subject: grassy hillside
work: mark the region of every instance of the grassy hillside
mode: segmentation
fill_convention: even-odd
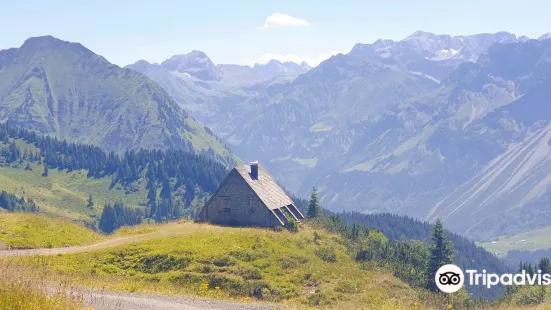
[[[30,248],[43,248],[62,247],[89,244],[105,239],[105,237],[89,229],[66,220],[53,218],[43,215],[28,213],[2,213],[0,216],[0,248],[8,247],[21,249]]]
[[[87,286],[104,288],[108,290],[170,294],[185,294],[219,298],[231,298],[246,301],[252,299],[289,303],[306,307],[316,306],[356,309],[360,306],[370,309],[384,309],[407,308],[427,297],[385,272],[377,268],[363,268],[351,258],[339,236],[321,232],[315,237],[314,230],[306,226],[299,233],[281,232],[248,228],[231,228],[191,223],[173,223],[164,228],[163,232],[143,236],[135,243],[84,253],[53,256],[42,258],[24,258],[23,261],[33,266],[39,263],[47,266],[48,270],[55,273],[55,279],[68,279]],[[427,306],[431,308],[443,300],[430,296]]]
[[[236,300],[242,302],[274,302],[292,309],[449,309],[448,304],[454,309],[547,309],[550,298],[549,292],[542,297],[541,291],[533,288],[523,288],[507,298],[491,305],[466,303],[467,294],[463,291],[452,295],[433,294],[420,289],[414,289],[393,276],[387,271],[369,263],[357,263],[345,245],[346,241],[340,236],[303,224],[298,233],[250,228],[234,228],[184,222],[175,222],[163,225],[142,225],[130,228],[124,228],[112,236],[112,241],[99,243],[85,252],[80,251],[68,254],[39,257],[8,258],[0,260],[0,274],[5,283],[0,290],[0,300],[18,300],[23,292],[17,283],[29,283],[30,288],[41,284],[36,279],[43,279],[50,283],[65,283],[65,285],[98,288],[102,290],[188,296]],[[40,289],[29,291],[34,302],[56,303],[60,300],[40,294]],[[17,270],[18,278],[13,279],[3,276],[10,270]]]
[[[539,229],[515,235],[511,236],[503,236],[494,241],[482,243],[478,244],[490,252],[494,253],[500,257],[506,256],[509,251],[514,250],[529,251],[542,250],[551,248],[551,227],[546,227],[548,228]]]
[[[145,184],[138,183],[130,190],[118,186],[110,190],[111,178],[87,178],[87,171],[81,170],[69,172],[50,168],[48,177],[42,177],[43,166],[35,163],[30,164],[32,171],[24,170],[25,166],[15,163],[10,166],[0,167],[0,188],[23,197],[33,199],[43,212],[82,222],[89,222],[100,216],[104,203],[123,199],[126,203],[137,205],[143,201],[146,195]],[[87,208],[87,200],[91,192],[95,205],[91,208]]]

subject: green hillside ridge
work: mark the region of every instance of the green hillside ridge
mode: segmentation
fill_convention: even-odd
[[[40,208],[41,212],[85,223],[98,219],[105,202],[123,200],[130,204],[137,205],[143,203],[147,194],[144,183],[136,187],[136,192],[127,191],[121,186],[110,189],[111,178],[88,178],[85,170],[69,172],[50,169],[48,177],[42,177],[43,165],[30,163],[32,170],[25,170],[23,165],[0,167],[0,187],[7,191],[23,197],[33,199]],[[94,206],[90,208],[86,205],[90,194],[93,194]]]
[[[17,272],[16,282],[6,278],[4,288],[16,284],[39,278],[54,283],[61,282],[71,287],[87,287],[105,290],[163,295],[194,296],[205,298],[230,299],[246,303],[250,301],[276,303],[273,305],[291,309],[441,309],[453,309],[545,309],[551,295],[540,287],[516,288],[502,299],[492,303],[469,300],[464,290],[452,295],[431,293],[415,286],[410,286],[391,274],[400,270],[407,272],[412,261],[404,262],[404,268],[386,266],[376,261],[358,261],[348,238],[328,231],[314,222],[302,224],[297,233],[254,228],[235,228],[185,222],[176,222],[160,225],[143,225],[123,229],[111,237],[106,238],[69,222],[35,214],[3,214],[0,218],[0,228],[6,227],[6,223],[12,223],[11,227],[32,227],[35,231],[26,241],[52,242],[53,247],[96,243],[93,247],[84,252],[80,250],[72,254],[62,254],[39,257],[34,256],[0,259],[1,275],[8,271]],[[361,250],[376,253],[385,247],[370,237]],[[14,298],[16,292],[1,292],[3,301]],[[391,259],[398,261],[404,258],[402,253]],[[128,235],[142,234],[129,239]],[[97,242],[110,239],[114,242]],[[418,251],[413,248],[408,254]]]
[[[174,227],[163,234],[131,244],[85,253],[41,257],[42,265],[55,275],[56,279],[66,279],[78,284],[109,290],[174,295],[192,295],[211,298],[228,298],[244,301],[251,299],[260,301],[283,302],[292,307],[308,308],[312,307],[348,309],[409,309],[416,302],[426,305],[426,309],[437,309],[436,304],[444,304],[444,299],[412,288],[378,267],[363,267],[351,257],[340,236],[303,225],[298,233],[262,229],[221,227],[204,224],[185,223],[179,224],[174,223],[167,226]],[[13,259],[36,267],[38,263],[36,257]]]
[[[10,121],[13,125],[35,130],[73,142],[97,145],[108,151],[116,151],[120,153],[130,149],[165,149],[172,148],[200,152],[207,151],[213,157],[227,165],[231,165],[238,160],[214,135],[198,124],[157,84],[139,73],[113,65],[104,58],[95,54],[80,44],[63,41],[50,36],[29,38],[19,49],[0,50],[0,122]]]

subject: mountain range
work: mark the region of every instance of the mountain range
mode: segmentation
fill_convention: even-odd
[[[20,48],[0,51],[0,120],[73,141],[90,143],[111,151],[144,148],[179,148],[208,154],[229,165],[239,160],[259,160],[289,190],[302,196],[308,195],[313,186],[318,187],[323,204],[334,211],[393,212],[429,220],[442,218],[449,229],[477,240],[548,226],[551,216],[548,211],[550,171],[548,156],[551,133],[551,120],[546,101],[550,94],[551,42],[546,34],[536,40],[504,32],[463,36],[439,35],[418,31],[400,41],[378,40],[372,44],[356,44],[349,53],[335,55],[312,69],[307,64],[283,63],[275,60],[252,66],[213,63],[205,53],[198,51],[173,56],[157,65],[142,60],[123,68],[117,67],[79,44],[66,42],[50,37],[30,38]]]
[[[193,51],[187,54],[173,56],[159,64],[152,64],[144,60],[139,61],[125,67],[145,75],[162,86],[181,107],[193,114],[196,119],[205,124],[223,124],[227,114],[232,112],[236,108],[235,104],[247,101],[255,97],[269,85],[277,83],[283,83],[291,81],[299,75],[308,71],[311,67],[305,63],[299,65],[292,62],[283,62],[272,60],[265,64],[256,64],[252,67],[243,65],[225,64],[214,65],[212,61],[201,51]]]
[[[319,188],[323,203],[334,211],[395,212],[429,220],[442,217],[451,230],[479,240],[535,228],[546,224],[547,175],[540,165],[545,164],[547,122],[543,103],[546,93],[548,45],[547,34],[535,40],[505,32],[464,36],[439,35],[418,31],[400,41],[378,40],[372,44],[356,44],[349,53],[333,56],[316,67],[279,82],[266,81],[250,84],[225,82],[223,77],[215,81],[201,80],[178,92],[176,100],[223,139],[242,159],[262,161],[285,186],[305,197],[314,185]],[[160,77],[140,71],[169,90]],[[214,97],[206,95],[205,84],[218,94]],[[516,107],[534,105],[528,112]],[[525,115],[531,115],[533,123],[525,123]],[[219,70],[226,65],[208,66]],[[163,74],[173,73],[169,67]]]
[[[95,54],[80,44],[67,42],[48,36],[27,39],[20,48],[14,48],[0,51],[0,121],[72,141],[100,146],[108,151],[124,152],[128,150],[173,148],[204,153],[217,158],[229,165],[235,162],[235,158],[219,139],[189,116],[159,85],[146,77],[131,70],[124,69],[110,63],[104,58]]]

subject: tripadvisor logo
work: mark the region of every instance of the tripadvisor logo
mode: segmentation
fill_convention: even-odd
[[[499,274],[487,273],[485,269],[480,272],[478,270],[468,269],[464,272],[468,275],[468,279],[465,278],[465,275],[461,268],[452,264],[448,264],[439,268],[435,275],[435,282],[437,286],[442,292],[449,293],[454,293],[460,290],[467,279],[470,286],[475,286],[482,285],[489,289],[493,286],[498,285],[503,285],[507,286],[512,285],[546,285],[544,286],[551,285],[551,275],[540,270],[532,274],[530,274],[523,270],[519,273],[515,274]]]
[[[459,291],[464,284],[464,274],[462,270],[457,266],[452,264],[448,264],[439,268],[435,275],[435,281],[437,286],[442,292],[449,293],[453,293]]]

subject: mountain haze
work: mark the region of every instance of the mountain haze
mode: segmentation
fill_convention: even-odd
[[[372,212],[396,212],[424,219],[444,218],[450,229],[476,239],[481,239],[544,224],[543,208],[547,193],[546,173],[541,169],[546,157],[546,105],[542,103],[547,94],[547,43],[545,34],[539,41],[505,32],[460,36],[439,35],[418,31],[400,41],[378,40],[372,44],[356,44],[349,53],[336,55],[292,79],[275,83],[260,83],[252,87],[237,83],[222,83],[224,88],[196,79],[181,92],[172,90],[175,97],[185,92],[185,100],[177,100],[183,107],[193,107],[195,115],[228,143],[242,158],[262,161],[285,186],[306,196],[313,185],[319,186],[323,202],[333,210]],[[224,76],[243,77],[259,66],[218,65]],[[534,210],[535,215],[521,217],[525,224],[516,226],[511,221],[527,210]],[[213,97],[203,90],[207,85],[218,94]],[[527,112],[520,107],[530,106],[539,113]],[[280,63],[273,62],[265,67],[281,67]],[[510,219],[497,224],[499,218]]]
[[[387,133],[384,140],[373,131],[374,138],[366,142],[380,152],[365,162],[351,162],[338,173],[333,173],[318,183],[325,191],[325,199],[335,200],[339,197],[354,197],[347,208],[362,211],[388,210],[428,219],[443,218],[450,229],[476,239],[482,239],[547,225],[546,198],[549,192],[546,168],[549,137],[547,133],[549,120],[545,101],[549,94],[549,49],[551,40],[541,41],[532,40],[526,42],[494,45],[474,63],[464,63],[447,77],[437,90],[422,97],[405,102],[382,118],[379,125],[394,121],[392,132],[402,134],[393,145]]]
[[[234,113],[240,109],[239,104],[244,103],[260,95],[265,95],[266,87],[270,85],[288,82],[311,69],[306,63],[298,64],[287,62],[283,63],[274,59],[265,64],[256,64],[252,67],[243,65],[225,64],[214,65],[212,61],[201,51],[193,51],[187,54],[173,56],[159,64],[154,64],[141,60],[125,67],[149,77],[163,87],[174,100],[194,117],[202,123],[225,127],[230,124],[226,122],[229,114],[233,114],[238,118],[240,113]],[[224,132],[228,128],[218,128]]]

